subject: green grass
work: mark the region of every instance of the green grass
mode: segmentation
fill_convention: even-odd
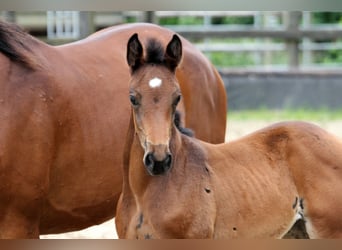
[[[284,120],[292,120],[313,121],[318,121],[320,122],[336,120],[342,120],[342,109],[338,110],[321,109],[317,110],[307,109],[289,109],[279,110],[261,109],[256,110],[242,110],[238,111],[230,110],[228,112],[228,120],[256,120],[271,121],[275,120],[279,121]]]

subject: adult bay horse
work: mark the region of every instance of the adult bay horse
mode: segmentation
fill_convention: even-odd
[[[123,190],[117,208],[116,226],[119,237],[143,239],[158,238],[282,238],[298,219],[303,219],[310,238],[342,238],[342,142],[315,125],[303,122],[288,122],[272,125],[233,142],[214,145],[188,136],[180,132],[174,119],[179,120],[176,108],[182,95],[175,73],[176,68],[181,60],[182,53],[181,40],[175,34],[164,50],[152,39],[148,45],[145,53],[136,33],[129,39],[127,47],[127,61],[131,68],[131,74],[129,98],[132,106],[132,115],[128,133],[124,156],[125,162]],[[141,59],[146,52],[148,60]]]
[[[37,237],[41,234],[58,233],[82,229],[89,226],[101,223],[115,216],[115,210],[122,186],[123,151],[130,114],[130,107],[127,96],[130,73],[126,61],[126,46],[128,38],[135,32],[140,32],[142,40],[149,36],[157,37],[163,43],[171,38],[173,32],[151,24],[127,24],[108,28],[80,41],[56,47],[48,45],[32,37],[14,25],[1,22],[0,29],[0,238],[24,238]],[[184,97],[178,108],[185,118],[184,124],[194,130],[197,137],[213,143],[223,142],[225,135],[226,113],[226,96],[221,78],[215,69],[204,56],[182,37],[184,57],[177,70],[176,75]]]

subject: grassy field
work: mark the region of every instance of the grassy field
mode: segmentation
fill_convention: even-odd
[[[229,111],[227,117],[227,124],[226,141],[230,141],[267,126],[277,122],[288,121],[304,121],[313,123],[321,127],[331,133],[341,138],[342,138],[342,110],[330,110],[326,109],[318,110],[303,109],[289,110],[274,110],[261,109],[257,110]]]

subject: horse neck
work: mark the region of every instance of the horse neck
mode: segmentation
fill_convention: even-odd
[[[162,176],[152,176],[148,175],[143,162],[144,151],[140,143],[139,137],[133,127],[133,132],[129,149],[129,166],[125,174],[128,177],[123,181],[128,183],[127,187],[129,188],[138,196],[143,194],[152,182],[163,179],[164,184],[171,179],[175,172],[180,170],[177,165],[177,169],[173,165],[168,173]],[[173,156],[173,164],[177,157],[177,161],[181,161],[182,154],[180,154],[182,146],[182,136],[178,130],[174,125],[172,131],[172,135],[170,141],[170,149]]]
[[[131,112],[130,119],[126,136],[126,139],[124,147],[123,156],[123,189],[125,189],[126,188],[128,183],[129,183],[128,177],[129,173],[129,168],[131,151],[133,143],[135,139],[135,132],[133,119],[132,110]]]

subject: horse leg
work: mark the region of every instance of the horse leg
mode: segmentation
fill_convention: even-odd
[[[307,231],[310,238],[325,239],[335,239],[342,238],[342,198],[341,194],[342,190],[341,179],[338,171],[329,173],[327,171],[320,176],[330,176],[331,178],[326,180],[322,178],[320,181],[318,178],[316,182],[319,188],[311,189],[308,190],[306,196],[303,201],[303,214]],[[342,167],[342,163],[337,161],[336,157],[330,157]],[[328,166],[321,164],[324,168],[329,170]],[[334,162],[330,164],[334,167]]]
[[[133,194],[131,194],[129,190],[129,196],[126,192],[125,194],[122,193],[118,202],[117,211],[115,219],[115,223],[117,234],[119,238],[129,238],[129,236],[133,234],[130,230],[131,226],[130,226],[136,216],[133,216],[136,214],[137,210],[135,204],[134,197],[133,199]],[[142,219],[140,219],[140,218],[136,220],[136,225],[137,227],[141,227]]]
[[[41,182],[31,183],[24,180],[24,178],[31,179],[28,173],[21,175],[14,171],[3,171],[2,175],[0,178],[0,233],[0,238],[8,239],[15,238],[39,238],[39,224],[40,212],[43,206],[43,194],[42,189],[44,188]],[[8,170],[8,168],[4,168],[1,166],[2,170],[4,169]],[[9,170],[18,169],[13,167]],[[17,175],[13,175],[14,172]]]
[[[34,168],[24,168],[28,170],[23,172],[23,168],[0,166],[3,171],[0,176],[0,238],[8,239],[11,238],[39,238],[39,221],[43,207],[43,203],[47,189],[46,176],[32,176]],[[22,170],[22,173],[18,172],[18,169]]]
[[[7,143],[2,151],[0,147],[0,238],[39,238],[39,224],[41,213],[43,209],[44,201],[48,192],[49,178],[49,154],[36,144],[30,145],[23,145],[22,141],[17,140],[18,143]]]
[[[336,214],[334,215],[328,214],[331,212],[328,208],[326,211],[322,211],[320,214],[319,211],[315,211],[309,214],[308,215],[305,219],[305,223],[307,230],[308,234],[310,238],[323,239],[337,239],[342,238],[342,224],[340,215],[337,214],[340,212],[332,211],[332,213],[336,212]]]
[[[342,203],[338,196],[336,199],[336,197],[339,192],[334,193],[324,192],[320,192],[322,193],[316,191],[308,194],[305,198],[301,199],[300,204],[300,211],[301,219],[297,221],[291,229],[283,238],[309,238],[313,239],[318,238],[322,238],[326,239],[331,238],[342,238],[342,220],[340,215],[341,213]],[[324,186],[323,182],[320,186]],[[327,190],[325,189],[322,187],[322,190]]]
[[[8,239],[11,238],[39,238],[39,226],[40,218],[46,191],[46,187],[44,184],[45,180],[33,179],[34,183],[29,181],[24,181],[23,178],[31,179],[28,173],[21,176],[14,176],[8,173],[8,174],[0,176],[0,232],[0,238]]]
[[[35,238],[39,238],[39,222],[38,218],[35,219],[26,215],[24,211],[19,211],[25,209],[24,207],[20,208],[17,208],[9,206],[6,210],[8,210],[1,216],[0,227],[0,239],[20,239]]]

